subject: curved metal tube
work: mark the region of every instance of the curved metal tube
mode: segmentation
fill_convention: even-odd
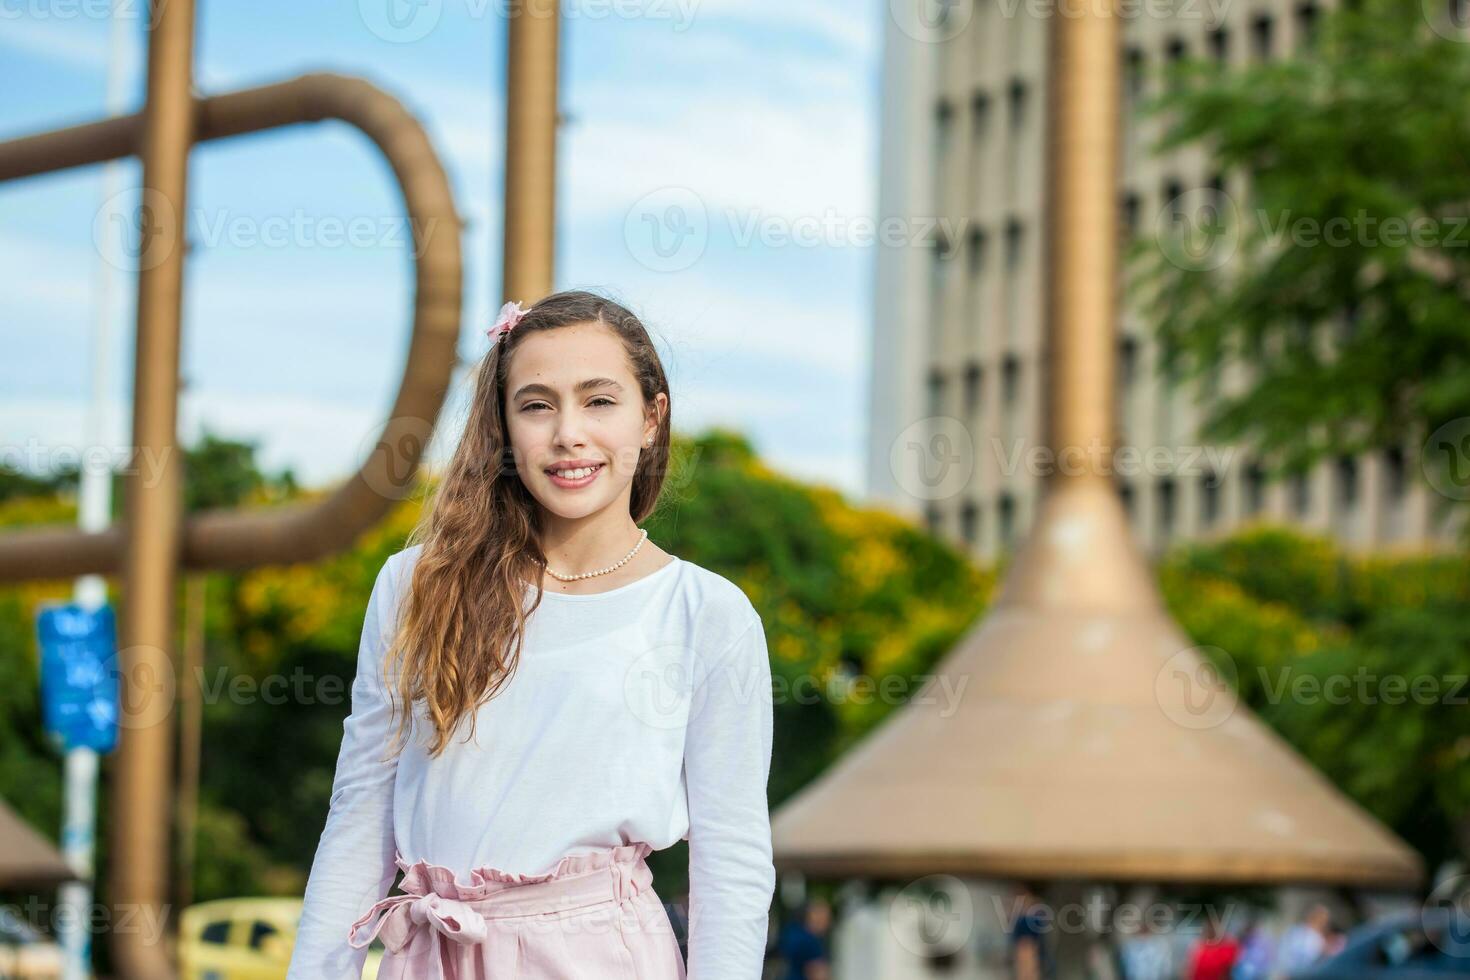
[[[457,215],[447,177],[424,130],[400,102],[365,80],[328,73],[313,73],[280,83],[201,99],[197,102],[196,141],[205,142],[306,122],[336,119],[357,127],[379,147],[398,180],[415,238],[415,280],[413,327],[403,376],[386,428],[362,468],[324,500],[254,512],[215,510],[185,515],[179,561],[184,569],[232,569],[315,560],[348,547],[411,490],[411,483],[451,380],[460,323],[462,294],[461,218]],[[115,574],[122,568],[123,529],[117,526],[96,534],[68,527],[21,529],[0,534],[0,581],[68,578],[88,573]],[[133,155],[141,139],[143,115],[135,114],[0,143],[0,182]]]

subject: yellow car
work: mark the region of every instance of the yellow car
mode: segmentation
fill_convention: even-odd
[[[283,980],[287,973],[303,903],[299,898],[244,898],[220,900],[197,904],[185,910],[181,916],[179,954],[183,980]],[[362,976],[366,980],[375,980],[383,954],[380,941],[370,947]]]

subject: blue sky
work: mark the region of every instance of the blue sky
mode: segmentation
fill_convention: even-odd
[[[565,0],[561,102],[570,118],[559,143],[557,287],[605,290],[643,316],[660,347],[671,382],[675,428],[688,433],[718,423],[744,431],[776,468],[853,493],[861,489],[873,250],[853,230],[876,214],[877,117],[882,3],[865,0]],[[204,145],[193,151],[189,207],[191,255],[186,274],[180,433],[191,442],[202,429],[259,442],[266,467],[293,466],[308,484],[330,483],[355,469],[389,410],[406,351],[410,290],[407,234],[391,175],[367,140],[343,124],[326,123]],[[196,86],[207,95],[325,70],[364,77],[402,100],[423,122],[447,166],[465,231],[466,301],[460,356],[477,359],[485,349],[484,329],[503,300],[500,285],[505,0],[375,0],[204,2],[199,5]],[[110,312],[111,446],[127,444],[135,279],[131,272],[114,273],[108,295],[97,240],[115,213],[130,213],[141,168],[128,160],[108,186],[101,166],[0,185],[0,455],[7,463],[46,466],[83,447],[94,332],[102,306]],[[1,139],[105,117],[110,31],[105,0],[30,0],[0,10]],[[143,80],[142,0],[117,0],[125,33],[123,106],[136,110]],[[650,249],[648,223],[667,215],[678,205],[700,233],[666,265]],[[439,430],[452,438],[464,410],[458,379]],[[344,243],[333,221],[365,232]]]

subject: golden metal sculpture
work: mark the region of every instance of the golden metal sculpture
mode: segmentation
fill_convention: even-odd
[[[0,535],[0,581],[65,578],[87,573],[118,574],[122,588],[119,634],[125,724],[112,770],[110,901],[157,915],[167,902],[172,729],[174,593],[179,568],[220,569],[308,561],[346,549],[408,492],[451,378],[462,312],[461,224],[443,167],[421,126],[398,101],[363,80],[316,73],[277,84],[201,99],[192,94],[193,1],[155,2],[149,43],[146,103],[143,112],[0,143],[0,182],[136,155],[143,161],[143,203],[150,207],[147,249],[159,249],[139,269],[132,452],[153,454],[162,466],[143,481],[141,467],[129,467],[124,524],[96,535],[69,528],[28,529]],[[215,511],[183,516],[176,430],[187,161],[195,143],[332,118],[357,127],[379,147],[398,180],[414,234],[415,275],[413,326],[402,383],[376,450],[343,486],[321,502],[248,513]],[[144,943],[141,930],[116,930],[111,937],[115,964],[121,977],[154,979],[174,975],[166,949]]]
[[[559,0],[527,0],[515,7],[508,24],[507,91],[515,94],[507,103],[507,139],[505,156],[503,301],[517,300],[527,306],[550,291],[554,277],[556,142],[558,120]]]

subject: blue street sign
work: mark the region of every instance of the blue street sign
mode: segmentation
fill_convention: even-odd
[[[44,727],[68,748],[88,747],[102,754],[111,751],[117,743],[119,708],[119,681],[116,665],[116,638],[114,613],[110,605],[91,610],[76,604],[49,604],[39,611],[37,624],[41,653],[41,689]]]

